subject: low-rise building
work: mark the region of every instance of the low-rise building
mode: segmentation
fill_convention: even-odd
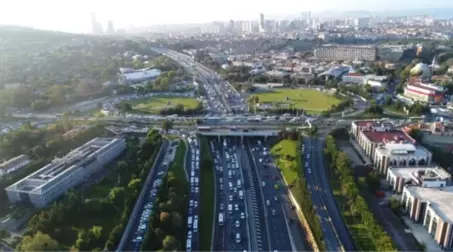
[[[28,164],[30,163],[30,159],[25,155],[21,155],[6,161],[0,164],[0,178],[6,175],[19,170],[24,167]]]
[[[346,45],[325,45],[314,50],[314,56],[319,59],[340,60],[350,60],[348,61],[357,60],[372,61],[376,60],[377,56],[377,48],[373,46],[368,46]]]
[[[365,75],[361,73],[349,73],[342,76],[342,81],[347,83],[364,84],[366,80]]]
[[[44,207],[51,203],[71,188],[72,188],[91,178],[93,174],[100,171],[103,167],[121,154],[126,146],[125,139],[121,138],[95,138],[76,149],[70,152],[64,157],[55,159],[50,163],[33,173],[13,184],[5,189],[11,203],[27,203],[39,208]]]
[[[411,167],[416,166],[424,166],[430,164],[432,160],[432,156],[431,152],[420,146],[415,145],[408,140],[402,137],[398,137],[393,140],[384,139],[384,143],[380,143],[377,147],[372,158],[376,167],[380,173],[386,174],[388,170],[388,167],[393,166]]]
[[[404,89],[404,96],[405,96],[415,101],[431,104],[438,104],[443,102],[445,95],[445,91],[443,87],[433,84],[434,83],[425,82],[419,79],[414,79],[410,80]]]
[[[403,210],[408,214],[410,219],[417,223],[422,224],[433,237],[440,247],[449,250],[453,247],[453,187],[450,183],[451,177],[448,176],[446,172],[439,172],[440,168],[434,169],[421,170],[413,176],[419,181],[418,184],[409,183],[404,186],[401,199]]]
[[[135,84],[140,83],[146,81],[152,80],[160,76],[161,72],[159,69],[149,69],[151,70],[146,70],[131,72],[121,74],[119,78],[119,83],[122,84]]]
[[[417,185],[423,187],[446,187],[451,181],[451,175],[443,169],[437,166],[413,167],[390,166],[388,170],[386,181],[393,191],[399,194],[402,193],[404,188],[406,184]]]

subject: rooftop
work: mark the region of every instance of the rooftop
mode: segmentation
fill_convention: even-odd
[[[50,163],[46,165],[37,171],[20,180],[6,189],[10,190],[33,191],[37,193],[47,189],[46,186],[60,177],[66,176],[80,167],[83,167],[94,161],[96,156],[105,148],[108,148],[111,143],[118,141],[116,138],[96,138],[70,152],[62,158],[56,158]]]
[[[416,146],[411,143],[388,143],[378,147],[379,148],[375,149],[386,156],[403,155],[409,155],[409,154],[416,157],[424,157],[429,156],[430,152],[424,148],[419,146]]]
[[[345,75],[348,76],[353,76],[360,77],[364,77],[364,74],[360,73],[349,73]]]
[[[434,166],[430,166],[422,167],[416,166],[418,167],[390,167],[389,169],[395,176],[400,177],[406,180],[410,179],[414,179],[422,177],[435,178],[443,179],[443,180],[451,178],[451,175],[442,168],[440,167]]]
[[[407,186],[406,188],[408,192],[416,198],[420,199],[421,201],[429,203],[431,208],[434,210],[437,215],[445,221],[453,224],[453,187],[450,186],[441,188],[434,188],[414,186]]]
[[[363,133],[371,142],[380,143],[392,142],[399,143],[409,143],[407,142],[415,143],[415,140],[403,132],[398,130],[393,130],[395,131],[363,131]]]
[[[369,126],[376,127],[393,127],[393,124],[389,123],[389,122],[373,120],[364,120],[360,121],[354,121],[355,125],[358,127],[365,127]]]

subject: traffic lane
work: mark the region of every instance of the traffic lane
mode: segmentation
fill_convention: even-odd
[[[318,171],[321,179],[320,183],[322,183],[323,187],[322,193],[324,194],[327,201],[327,205],[329,213],[334,224],[337,230],[338,235],[346,251],[355,251],[355,247],[352,241],[352,239],[346,226],[341,215],[337,205],[333,196],[332,189],[331,191],[330,185],[326,177],[326,172],[323,159],[323,146],[320,141],[315,144],[318,156],[319,167],[322,169]]]
[[[321,226],[324,234],[326,246],[329,251],[337,251],[341,250],[341,246],[338,242],[335,232],[333,229],[330,217],[325,206],[322,198],[323,196],[318,188],[322,188],[319,184],[318,178],[315,174],[316,168],[314,164],[316,159],[316,155],[314,155],[314,149],[310,140],[305,140],[304,155],[305,153],[305,162],[304,166],[305,170],[305,175],[307,178],[307,182],[312,193],[312,200],[314,205],[316,209],[315,210],[320,219]],[[306,153],[309,153],[310,157],[308,161]]]

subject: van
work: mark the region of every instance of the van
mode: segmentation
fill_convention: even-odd
[[[241,189],[239,192],[239,197],[242,201],[243,197],[243,192]]]
[[[192,215],[191,217],[190,215],[188,218],[188,226],[191,227],[193,219]]]
[[[192,169],[191,173],[191,177],[194,177],[195,175],[194,171]]]
[[[193,223],[193,228],[194,232],[198,232],[198,219],[195,219]]]
[[[233,209],[232,204],[228,204],[228,213],[231,214]]]

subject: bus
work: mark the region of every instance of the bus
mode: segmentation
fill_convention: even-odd
[[[222,226],[224,222],[224,218],[223,213],[219,213],[219,218],[218,222],[219,220],[219,225]]]
[[[197,129],[199,131],[210,131],[213,129],[209,126],[198,126]]]

